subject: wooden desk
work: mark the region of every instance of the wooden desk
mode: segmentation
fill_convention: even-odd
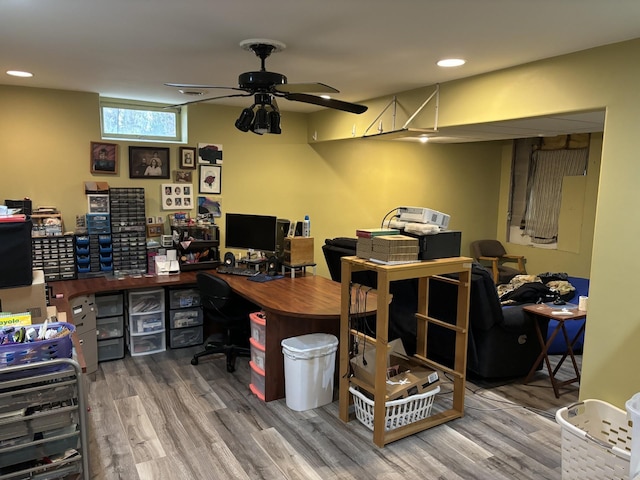
[[[537,370],[538,366],[543,359],[545,362],[556,399],[560,396],[560,387],[574,383],[579,383],[581,375],[573,351],[573,346],[585,329],[586,323],[585,321],[571,340],[566,330],[565,323],[567,321],[583,319],[586,317],[586,311],[579,310],[576,308],[568,309],[570,315],[560,315],[552,313],[562,311],[563,306],[551,306],[544,304],[537,304],[523,307],[523,312],[533,317],[537,336],[542,349],[540,354],[532,366],[527,376],[524,381],[525,384],[529,382]],[[548,353],[549,348],[559,332],[562,332],[564,338],[567,346],[567,352],[565,352],[553,370],[552,370]],[[571,359],[575,374],[573,378],[560,382],[556,380],[555,376],[568,355]],[[540,327],[541,320],[553,319],[559,322],[546,342]],[[546,321],[542,322],[547,325]],[[547,329],[545,325],[545,333]]]
[[[282,352],[281,341],[286,338],[311,333],[330,333],[339,338],[341,295],[341,285],[324,277],[307,275],[294,278],[287,277],[264,283],[249,281],[247,277],[217,274],[214,270],[205,270],[225,279],[233,291],[259,306],[266,314],[265,377],[265,400],[269,401],[285,397],[284,358]],[[196,283],[196,271],[182,272],[177,275],[116,279],[104,277],[65,281],[52,283],[54,297],[51,302],[60,310],[68,312],[68,317],[71,318],[69,300],[77,296],[105,292],[192,284]],[[55,299],[56,294],[62,294],[63,298]],[[373,313],[376,309],[372,307],[368,313]],[[370,304],[375,306],[375,298]]]

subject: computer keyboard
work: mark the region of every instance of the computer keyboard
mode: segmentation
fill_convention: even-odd
[[[245,276],[256,276],[259,272],[254,269],[239,267],[225,266],[221,266],[217,268],[217,272],[223,274],[227,274]]]

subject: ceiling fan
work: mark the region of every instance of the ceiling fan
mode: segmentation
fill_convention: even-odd
[[[357,114],[364,113],[368,107],[331,98],[327,94],[340,93],[337,89],[322,83],[287,83],[287,77],[283,74],[267,71],[265,65],[266,58],[275,52],[281,51],[287,46],[283,43],[274,40],[262,39],[250,39],[240,42],[240,46],[244,49],[255,53],[261,60],[261,67],[259,71],[246,72],[239,75],[237,87],[190,84],[165,83],[166,86],[181,88],[186,94],[190,90],[195,90],[197,94],[202,94],[197,90],[206,89],[223,89],[243,92],[195,100],[177,105],[175,107],[224,98],[254,96],[254,102],[252,106],[244,109],[235,124],[238,129],[245,132],[250,130],[257,134],[270,133],[280,134],[280,115],[276,100],[279,97],[289,100],[321,106]],[[322,96],[310,94],[309,92],[324,94]]]

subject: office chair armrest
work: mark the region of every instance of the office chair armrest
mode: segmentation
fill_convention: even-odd
[[[497,257],[491,257],[485,256],[482,256],[478,257],[478,260],[482,260],[494,262],[496,262],[500,259]]]

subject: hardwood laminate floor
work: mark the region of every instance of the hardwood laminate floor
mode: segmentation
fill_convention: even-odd
[[[303,412],[290,411],[284,399],[264,404],[249,391],[250,371],[246,358],[238,358],[236,373],[227,373],[225,360],[220,354],[202,358],[198,367],[190,364],[191,356],[202,346],[101,363],[94,381],[88,382],[91,479],[161,480],[196,480],[263,479],[267,480],[348,479],[404,480],[423,479],[468,480],[561,479],[560,428],[554,420],[555,411],[578,400],[578,386],[574,384],[563,389],[560,399],[555,398],[546,373],[541,370],[528,386],[518,381],[507,383],[467,382],[464,417],[379,448],[372,443],[372,432],[355,419],[345,424],[338,418],[338,402]],[[452,384],[441,375],[441,392],[436,397],[434,409],[446,408],[451,399]]]

